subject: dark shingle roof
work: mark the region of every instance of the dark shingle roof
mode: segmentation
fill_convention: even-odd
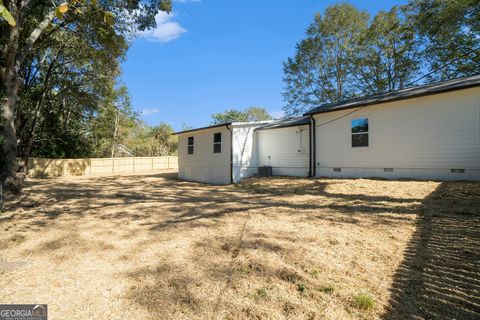
[[[476,75],[474,76],[461,78],[424,85],[405,89],[387,93],[370,96],[356,98],[338,103],[325,104],[310,110],[304,114],[304,116],[328,112],[365,106],[406,99],[428,95],[473,87],[480,86],[480,75]]]
[[[306,116],[302,116],[304,117],[300,117],[290,118],[278,120],[255,129],[256,130],[264,130],[282,128],[295,126],[306,125],[310,123],[310,117]]]

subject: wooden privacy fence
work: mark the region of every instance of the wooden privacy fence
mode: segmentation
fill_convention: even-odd
[[[29,162],[29,176],[76,176],[100,174],[115,174],[120,173],[151,172],[161,170],[178,170],[178,156],[163,156],[161,157],[136,157],[114,158],[69,159],[57,159],[31,158]]]

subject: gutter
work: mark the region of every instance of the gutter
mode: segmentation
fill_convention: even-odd
[[[231,125],[232,124],[227,124],[226,127],[230,132],[230,184],[233,184],[233,129]]]

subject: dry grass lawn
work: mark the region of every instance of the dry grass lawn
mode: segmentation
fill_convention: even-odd
[[[300,179],[286,178],[250,179],[238,185],[218,187],[176,180],[173,173],[145,176],[86,177],[30,180],[23,195],[7,202],[7,211],[0,215],[0,303],[48,303],[50,319],[415,319],[480,319],[480,183],[364,180]]]

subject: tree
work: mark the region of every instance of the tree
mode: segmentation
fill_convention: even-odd
[[[411,28],[417,32],[422,41],[422,57],[425,62],[427,72],[425,77],[427,82],[442,80],[478,74],[480,69],[480,6],[478,0],[458,0],[454,1],[432,0],[412,0],[405,8],[411,23]]]
[[[323,17],[317,15],[307,30],[307,37],[298,43],[295,56],[288,59],[284,66],[284,80],[285,86],[283,94],[285,102],[284,110],[287,115],[295,115],[322,104],[336,102],[360,95],[369,95],[398,90],[410,85],[448,79],[477,74],[480,69],[480,12],[477,0],[444,1],[440,0],[413,0],[406,6],[393,8],[387,12],[381,11],[371,21],[366,14],[355,9],[352,5],[338,4],[327,8]]]
[[[90,129],[83,116],[118,101],[120,96],[116,94],[114,87],[120,69],[119,60],[125,54],[127,47],[125,39],[117,34],[110,28],[104,29],[93,20],[85,20],[72,33],[71,29],[57,31],[48,41],[43,42],[29,56],[20,73],[23,80],[16,117],[16,132],[18,143],[17,155],[22,159],[18,171],[26,172],[29,157],[34,149],[34,155],[48,157],[86,157],[91,153],[92,141],[86,134]]]
[[[214,114],[211,116],[212,120],[212,124],[220,124],[232,122],[244,122],[248,121],[248,115],[244,112],[232,109],[226,111],[222,113],[218,113]]]
[[[307,29],[307,37],[297,44],[295,56],[284,63],[284,80],[285,86],[283,96],[286,103],[284,109],[286,115],[300,114],[310,107],[325,103],[335,102],[350,98],[355,95],[358,88],[354,84],[352,72],[355,53],[358,49],[364,33],[367,28],[369,16],[366,12],[357,10],[353,5],[343,3],[334,5],[327,8],[323,17],[319,13],[315,16],[314,21]]]
[[[242,111],[236,110],[234,109],[228,110],[222,113],[217,113],[212,115],[212,124],[219,124],[233,122],[238,122],[259,121],[268,120],[272,119],[271,115],[270,115],[265,108],[259,107],[250,107]]]
[[[135,128],[123,141],[128,148],[133,151],[136,156],[165,156],[177,153],[177,137],[172,135],[173,131],[172,127],[166,124],[161,124],[154,127],[150,127],[140,122]]]
[[[265,108],[261,107],[248,107],[244,112],[246,113],[248,121],[259,121],[270,120],[273,118],[272,117]]]
[[[99,1],[89,0],[55,1],[33,0],[22,1],[6,0],[0,8],[1,17],[9,24],[0,22],[0,50],[2,54],[0,61],[0,94],[4,97],[2,104],[4,122],[3,133],[4,140],[3,149],[3,157],[6,163],[4,170],[0,174],[0,182],[4,182],[8,177],[10,181],[14,181],[17,151],[16,116],[20,107],[20,99],[23,82],[21,71],[33,60],[40,47],[47,48],[45,44],[62,31],[69,34],[80,32],[85,28],[83,34],[88,36],[93,26],[101,37],[108,38],[114,35],[125,36],[132,24],[142,30],[156,25],[154,17],[158,10],[171,11],[171,0],[141,1]],[[115,31],[109,29],[115,24]]]
[[[417,37],[414,30],[410,27],[406,17],[399,9],[395,6],[387,12],[381,11],[376,15],[365,32],[360,43],[360,47],[356,51],[355,55],[354,66],[351,71],[354,77],[354,82],[358,89],[358,94],[365,95],[383,93],[402,89],[418,74],[420,66],[419,62],[420,54],[418,48],[418,44]]]

